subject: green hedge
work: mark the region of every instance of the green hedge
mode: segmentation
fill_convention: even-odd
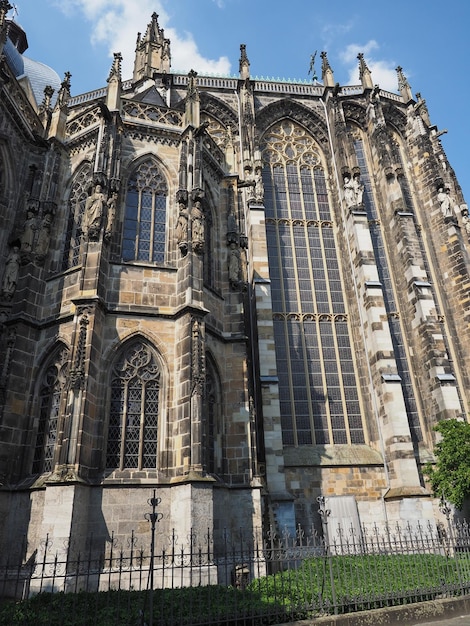
[[[200,587],[155,590],[153,596],[153,609],[154,625],[163,626],[227,623],[231,624],[244,623],[254,626],[284,622],[334,612],[343,613],[428,600],[443,594],[456,595],[470,585],[470,560],[468,555],[460,555],[455,558],[432,554],[416,555],[394,555],[378,554],[361,556],[339,556],[310,558],[301,562],[291,561],[289,569],[253,581],[244,589],[215,585]],[[137,626],[142,623],[142,611],[148,624],[150,595],[143,591],[114,590],[107,592],[85,593],[41,593],[27,600],[19,602],[5,602],[0,607],[0,626]]]

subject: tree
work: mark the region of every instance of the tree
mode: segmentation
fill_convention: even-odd
[[[457,508],[461,509],[465,499],[470,493],[470,424],[456,419],[442,420],[433,429],[442,435],[441,440],[437,443],[435,448],[436,464],[427,463],[423,470],[430,482],[433,492],[436,497],[444,496],[448,501],[454,504]]]

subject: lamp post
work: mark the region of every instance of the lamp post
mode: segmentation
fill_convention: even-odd
[[[152,508],[152,512],[145,513],[144,518],[150,522],[151,526],[151,539],[150,562],[149,580],[150,588],[149,611],[149,622],[151,626],[153,623],[153,601],[154,579],[154,569],[155,547],[155,531],[156,523],[162,520],[163,514],[156,511],[157,506],[161,503],[161,498],[156,498],[156,490],[154,489],[152,498],[148,499],[148,503]]]
[[[321,518],[323,531],[323,536],[325,544],[325,550],[328,561],[333,605],[335,614],[338,614],[338,610],[334,580],[331,553],[329,544],[328,527],[328,518],[332,511],[326,508],[325,496],[321,495],[316,498],[319,506],[318,511]]]

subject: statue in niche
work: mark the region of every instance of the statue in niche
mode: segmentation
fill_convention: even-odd
[[[107,202],[107,215],[106,220],[105,239],[108,243],[111,238],[115,219],[116,215],[117,203],[118,194],[115,190]]]
[[[468,239],[470,240],[470,219],[467,207],[462,210],[462,224],[465,230]]]
[[[192,210],[192,241],[195,252],[202,252],[204,248],[204,217],[201,200],[197,199],[194,203]]]
[[[53,217],[51,213],[48,213],[44,215],[39,232],[35,250],[35,254],[37,262],[43,262],[46,256],[49,249],[50,241],[50,233]]]
[[[100,231],[102,219],[106,202],[106,195],[102,192],[102,188],[100,184],[97,184],[93,194],[88,197],[86,201],[82,224],[82,229],[89,240],[98,240]]]
[[[22,234],[20,236],[21,247],[21,251],[27,254],[31,253],[33,248],[34,239],[35,233],[37,229],[37,219],[33,210],[30,207],[27,212],[27,217],[25,221]]]
[[[445,219],[450,219],[454,217],[454,202],[450,194],[450,188],[441,186],[438,189],[437,197],[439,202],[442,214]]]
[[[364,185],[360,182],[360,174],[354,174],[352,182],[354,193],[355,202],[356,206],[362,206],[363,202]]]
[[[6,261],[4,275],[2,285],[2,296],[7,300],[11,300],[16,289],[18,279],[20,264],[20,247],[15,243],[12,247]]]
[[[264,185],[261,173],[260,171],[257,171],[255,175],[255,183],[254,190],[255,200],[261,204],[264,200]]]
[[[229,258],[229,281],[232,286],[238,286],[240,279],[240,251],[234,242],[230,245]]]
[[[176,226],[176,233],[178,246],[183,256],[187,255],[188,245],[188,213],[186,207],[184,203],[179,203],[179,211],[178,220]]]
[[[346,204],[346,208],[353,208],[356,204],[356,193],[355,186],[349,174],[344,175],[343,190],[343,196],[345,204]]]

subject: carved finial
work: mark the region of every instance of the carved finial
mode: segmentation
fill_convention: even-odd
[[[51,99],[54,92],[54,90],[51,85],[47,85],[44,89],[44,95],[43,100],[39,108],[41,112],[42,111],[49,111],[51,108]]]
[[[114,58],[107,81],[108,83],[114,80],[121,81],[122,77],[121,72],[122,54],[118,52],[119,53],[114,53]]]
[[[426,101],[422,98],[421,93],[417,92],[416,97],[417,102],[414,106],[415,112],[416,110],[427,127],[431,126],[431,122],[428,109],[426,103]]]
[[[406,103],[413,99],[412,96],[411,88],[404,74],[401,66],[397,66],[396,70],[398,78],[398,88],[402,97]]]
[[[241,43],[240,48],[240,55],[239,68],[240,78],[244,80],[250,77],[250,63],[246,53],[246,45]]]
[[[357,58],[359,61],[359,76],[361,80],[364,89],[373,89],[374,87],[370,71],[365,61],[363,53],[358,53]]]
[[[59,90],[56,104],[56,108],[61,108],[67,105],[69,98],[71,97],[70,90],[71,82],[70,84],[71,72],[65,72],[64,76],[64,80],[62,81],[61,86]]]
[[[335,83],[334,82],[334,75],[331,67],[328,60],[326,51],[322,51],[320,55],[322,60],[322,80],[325,87],[334,87]]]

